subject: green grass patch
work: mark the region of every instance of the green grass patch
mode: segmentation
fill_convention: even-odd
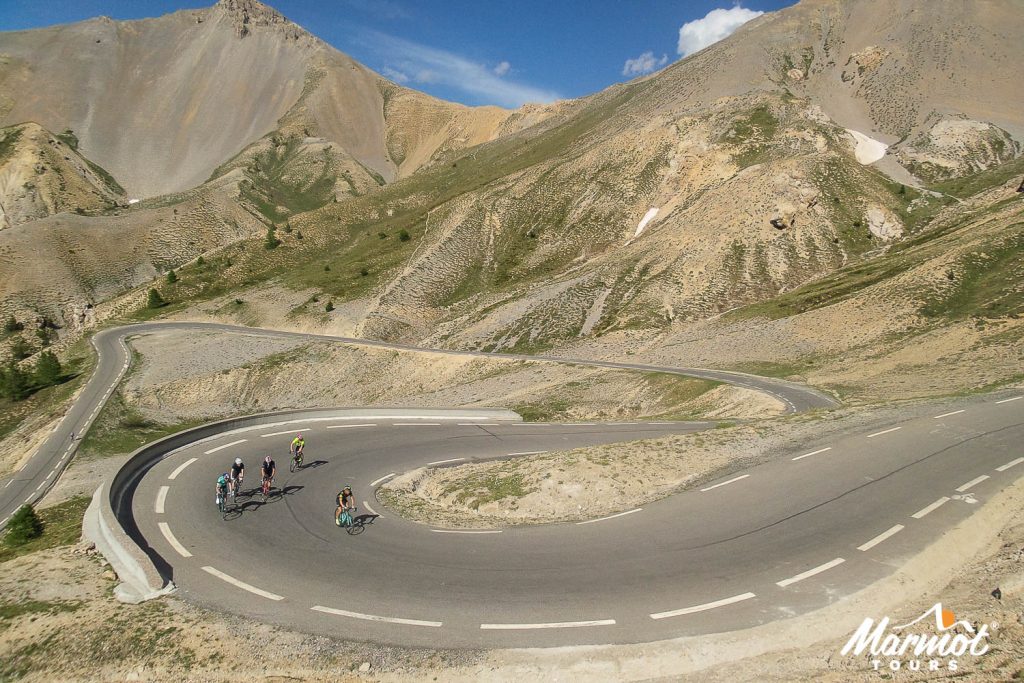
[[[1001,185],[1024,174],[1024,157],[1020,157],[993,168],[981,172],[958,178],[932,184],[928,188],[960,198],[966,198],[981,192]]]
[[[106,404],[84,438],[80,447],[80,459],[87,460],[131,453],[145,444],[186,429],[203,424],[204,420],[188,421],[176,424],[168,424],[152,421],[127,405],[120,392],[115,392]]]
[[[569,401],[565,399],[549,399],[544,401],[529,403],[525,403],[514,405],[511,409],[521,415],[526,422],[544,422],[567,418],[570,405]]]
[[[77,496],[52,507],[36,510],[43,524],[43,531],[42,535],[21,545],[14,546],[7,543],[5,537],[4,542],[0,544],[0,564],[19,556],[46,549],[77,543],[81,536],[81,527],[84,513],[91,500],[89,496]]]
[[[532,491],[524,486],[523,475],[515,472],[502,471],[483,475],[473,475],[451,485],[444,490],[444,495],[454,495],[456,503],[464,505],[474,510],[485,504],[511,498],[521,498]]]
[[[1017,223],[1007,228],[1012,236],[1001,243],[967,255],[960,260],[957,267],[949,270],[947,276],[951,278],[953,286],[934,296],[920,308],[921,315],[931,318],[943,318],[957,320],[974,317],[991,319],[1024,314],[1024,223]]]

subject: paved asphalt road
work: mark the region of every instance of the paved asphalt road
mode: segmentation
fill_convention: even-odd
[[[54,485],[73,455],[81,437],[86,431],[127,370],[132,356],[124,341],[130,336],[164,331],[187,330],[220,332],[282,338],[300,338],[312,341],[335,341],[393,349],[402,349],[452,355],[486,356],[550,362],[569,362],[582,365],[667,372],[711,379],[756,389],[777,397],[787,405],[790,412],[837,405],[831,398],[807,387],[778,380],[731,372],[693,368],[677,368],[608,362],[431,349],[376,341],[308,334],[208,323],[166,323],[160,322],[132,325],[106,330],[97,334],[92,341],[98,352],[97,367],[78,399],[54,431],[26,465],[12,476],[0,478],[0,530],[4,527],[13,513],[23,504],[36,502]]]
[[[496,457],[706,428],[705,424],[490,425],[407,419],[347,420],[257,428],[216,438],[175,452],[146,474],[134,496],[134,516],[151,547],[167,561],[182,598],[211,607],[311,631],[358,639],[426,646],[537,646],[646,641],[659,638],[743,628],[815,609],[877,581],[1024,472],[1024,396],[1009,394],[961,401],[927,415],[801,447],[793,453],[633,511],[588,523],[500,529],[490,533],[446,533],[390,515],[375,499],[374,488],[390,475],[432,462]],[[229,520],[222,520],[214,504],[214,478],[238,455],[249,464],[248,486],[256,486],[256,466],[266,452],[278,457],[277,493],[265,505],[250,496]],[[333,498],[346,482],[354,486],[361,513],[383,512],[360,535],[350,536],[333,524]],[[97,339],[102,354],[97,376],[115,377],[126,356],[119,340],[122,335],[195,324],[162,324],[110,331]],[[287,473],[287,443],[300,427],[307,436],[307,466],[294,474]],[[791,385],[742,377],[743,382],[765,382],[799,408],[819,400],[814,393],[789,393]],[[91,408],[107,390],[91,382],[79,403]]]

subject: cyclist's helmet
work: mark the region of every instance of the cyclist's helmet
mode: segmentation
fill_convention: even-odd
[[[302,440],[303,438],[301,433],[298,433],[296,437],[297,439]]]
[[[236,465],[242,465],[242,459],[240,458],[236,458],[234,462],[235,462]]]
[[[350,491],[351,491],[351,485],[347,484],[346,483],[343,490]]]

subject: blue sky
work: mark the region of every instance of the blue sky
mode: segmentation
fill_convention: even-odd
[[[391,79],[442,98],[471,105],[490,104],[517,106],[524,102],[583,96],[661,67],[729,32],[758,13],[794,4],[789,0],[664,0],[507,0],[501,3],[484,0],[273,0],[267,3],[335,47]],[[205,7],[215,0],[74,0],[0,0],[0,30],[32,28],[104,15],[121,20],[161,15],[178,9]]]

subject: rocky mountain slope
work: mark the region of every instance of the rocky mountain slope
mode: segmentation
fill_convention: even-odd
[[[717,329],[735,316],[816,317],[815,333],[841,342],[780,337],[789,356],[848,350],[894,332],[960,325],[964,315],[1013,324],[1021,310],[1019,247],[1022,202],[1014,191],[1024,130],[1024,92],[1013,82],[1013,38],[1024,20],[1005,3],[954,3],[941,13],[916,0],[810,0],[751,22],[726,39],[653,75],[572,102],[510,111],[447,104],[389,83],[255,2],[224,0],[211,9],[111,26],[111,36],[144,33],[158,42],[204,35],[218,48],[193,59],[254,59],[262,40],[272,42],[279,84],[297,84],[287,101],[247,99],[234,106],[257,109],[266,122],[212,147],[175,113],[176,154],[196,165],[158,156],[147,160],[174,187],[209,179],[197,189],[146,201],[124,213],[84,219],[99,235],[121,220],[136,231],[123,233],[122,266],[104,271],[102,286],[58,249],[47,250],[63,296],[38,296],[32,277],[18,275],[28,243],[0,233],[7,303],[0,312],[35,311],[66,321],[69,312],[129,290],[109,311],[136,307],[151,278],[204,252],[208,264],[179,270],[179,282],[159,285],[168,299],[235,320],[451,346],[534,351],[571,345],[615,354],[641,343],[656,349],[695,330]],[[7,97],[7,116],[59,116],[45,97],[24,97],[25,68],[58,69],[27,47],[51,40],[77,45],[104,20],[1,37],[0,98]],[[143,91],[117,118],[126,139],[156,140],[154,129],[130,126],[164,95]],[[210,87],[206,80],[228,75],[178,74],[204,93],[195,106],[215,107],[235,83]],[[186,235],[172,213],[197,201],[209,210]],[[53,242],[87,233],[56,216],[47,220]],[[132,178],[96,129],[86,139]],[[877,307],[861,330],[844,325],[845,316]],[[95,242],[75,256],[101,265],[107,257]],[[932,311],[953,287],[967,302]],[[72,112],[47,125],[75,127]],[[217,112],[195,119],[224,127]],[[69,113],[88,92],[66,99]]]

